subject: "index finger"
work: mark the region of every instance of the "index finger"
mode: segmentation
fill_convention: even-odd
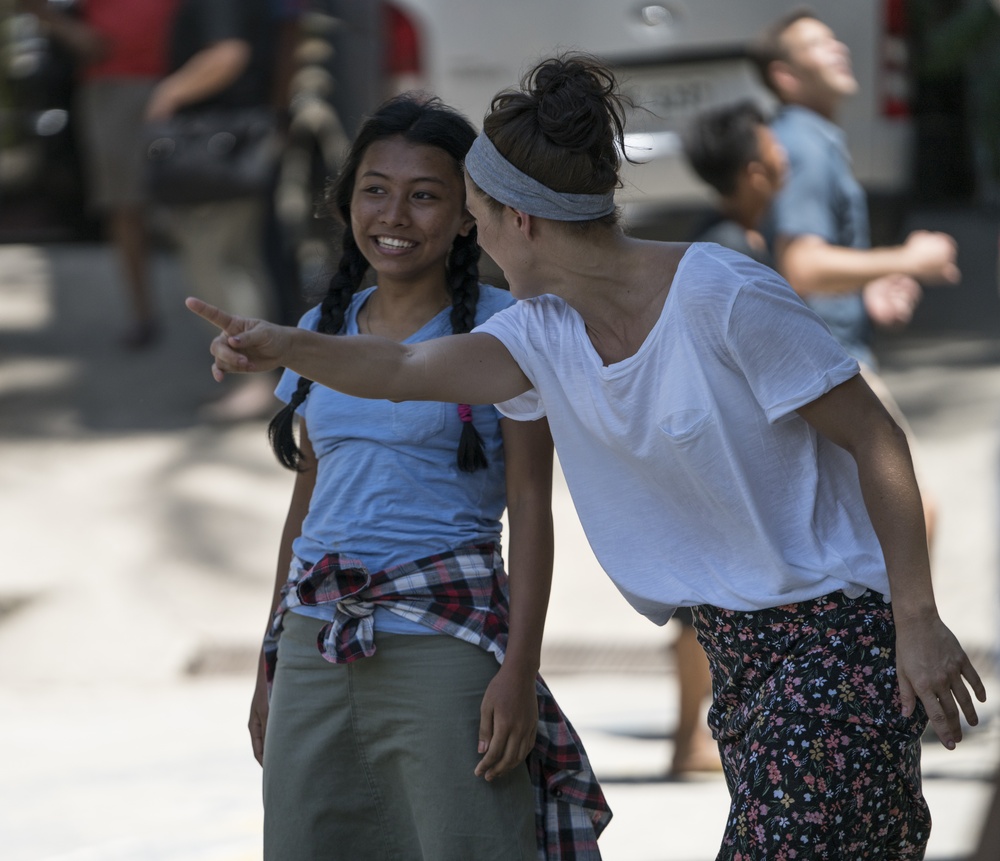
[[[188,297],[185,301],[185,306],[190,310],[210,323],[216,326],[223,331],[228,333],[235,319],[235,317],[219,308],[195,297]]]

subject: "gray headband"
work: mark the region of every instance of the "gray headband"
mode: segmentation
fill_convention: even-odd
[[[613,191],[606,194],[575,194],[554,191],[519,170],[502,156],[484,132],[476,138],[465,159],[465,167],[471,179],[486,193],[501,203],[534,216],[559,221],[581,221],[597,219],[613,212],[615,208]]]

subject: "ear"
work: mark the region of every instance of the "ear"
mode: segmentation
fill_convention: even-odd
[[[752,160],[744,168],[743,175],[751,188],[759,192],[765,192],[769,190],[770,183],[765,166],[760,161]]]
[[[457,235],[464,237],[468,236],[471,231],[476,225],[476,221],[469,211],[466,208],[463,212],[461,221],[457,233]]]
[[[534,235],[534,227],[533,216],[523,211],[508,207],[511,213],[513,213],[515,224],[519,232],[527,239],[532,239]]]
[[[794,70],[787,62],[780,60],[774,60],[767,66],[767,74],[775,90],[783,96],[794,94],[798,88],[798,77]]]

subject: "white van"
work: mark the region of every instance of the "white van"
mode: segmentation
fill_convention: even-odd
[[[630,155],[644,164],[627,167],[620,199],[632,221],[643,220],[644,213],[696,206],[708,200],[708,192],[686,166],[677,132],[697,111],[748,96],[771,104],[747,56],[749,44],[768,24],[800,4],[786,0],[665,0],[651,4],[633,0],[390,0],[383,10],[385,49],[394,79],[389,86],[396,91],[417,86],[434,93],[479,124],[494,93],[515,83],[537,60],[561,50],[580,50],[600,56],[615,69],[624,91],[644,108],[629,118],[627,146]],[[911,123],[907,111],[905,0],[815,0],[810,6],[850,48],[861,90],[846,106],[841,119],[849,138],[856,175],[877,196],[904,193],[910,180]]]

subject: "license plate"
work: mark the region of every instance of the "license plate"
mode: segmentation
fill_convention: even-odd
[[[631,133],[646,133],[681,130],[697,113],[710,108],[748,98],[761,102],[763,88],[749,62],[743,59],[729,59],[719,61],[647,67],[636,67],[618,70],[622,91],[636,106],[628,112],[626,130]]]

